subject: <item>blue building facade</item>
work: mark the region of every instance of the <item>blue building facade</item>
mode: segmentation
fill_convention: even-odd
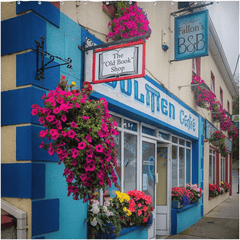
[[[87,225],[86,221],[88,205],[81,200],[75,201],[67,196],[67,185],[63,176],[64,166],[58,164],[58,157],[49,155],[45,150],[39,148],[41,141],[36,135],[43,129],[39,124],[37,116],[31,116],[31,107],[33,103],[42,106],[41,96],[50,90],[55,89],[61,75],[69,76],[69,81],[74,81],[81,88],[84,77],[84,52],[77,47],[82,46],[88,37],[97,45],[103,43],[64,14],[55,6],[49,2],[29,2],[16,3],[15,17],[2,21],[2,43],[1,48],[2,57],[16,55],[16,84],[14,88],[3,89],[1,101],[2,127],[8,127],[16,130],[16,142],[12,143],[11,147],[16,153],[16,161],[8,161],[7,157],[3,156],[1,167],[2,171],[1,178],[2,185],[1,196],[5,199],[28,199],[32,209],[27,212],[30,225],[28,225],[28,238],[64,239],[68,238],[87,239]],[[204,119],[167,90],[147,75],[144,79],[144,84],[155,88],[161,94],[166,96],[159,106],[154,104],[149,92],[143,93],[136,83],[138,79],[106,84],[94,87],[95,91],[92,95],[93,98],[105,97],[109,104],[109,110],[120,118],[135,122],[139,127],[142,123],[157,131],[163,130],[162,134],[168,135],[169,139],[150,137],[155,144],[168,142],[171,146],[171,139],[172,135],[191,143],[191,160],[189,180],[193,183],[198,183],[203,190]],[[199,220],[203,215],[203,203],[202,198],[199,203],[184,211],[168,210],[168,215],[166,219],[166,223],[168,234],[175,234],[185,229]],[[169,107],[171,101],[179,105],[176,109],[183,108],[197,120],[196,135],[189,134],[189,130],[182,130],[174,125],[158,118],[157,114],[164,115],[168,98]],[[41,44],[44,37],[44,50],[52,55],[57,57],[48,66],[54,66],[62,63],[61,59],[72,59],[72,70],[66,67],[66,65],[53,67],[44,71],[44,79],[36,80],[37,52],[37,41]],[[136,96],[145,100],[145,107],[141,111],[133,104],[127,103],[131,96],[134,100],[134,90]],[[143,238],[149,238],[148,231],[139,229],[118,238],[138,238],[139,232]],[[139,169],[140,175],[140,185],[136,185],[138,189],[144,190],[144,184],[141,169]],[[171,108],[168,117],[175,118],[184,125],[183,119],[173,116],[174,112]],[[142,129],[137,134],[139,143],[145,136]],[[121,94],[122,98],[114,98],[114,92]],[[49,61],[49,56],[47,53],[44,58],[45,63]],[[171,210],[171,203],[168,199],[167,206]],[[137,148],[137,152],[143,146],[142,142]],[[142,158],[140,154],[137,158],[139,162]],[[118,84],[119,90],[114,86]]]

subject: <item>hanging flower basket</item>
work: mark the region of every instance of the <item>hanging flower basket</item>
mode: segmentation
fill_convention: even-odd
[[[214,140],[216,141],[211,141],[211,144],[214,146],[219,147],[221,145],[221,141],[219,140]]]
[[[75,87],[74,81],[69,86],[64,76],[63,75],[57,88],[41,98],[44,99],[43,108],[35,104],[32,107],[32,115],[38,115],[39,121],[47,129],[40,131],[39,136],[43,140],[40,147],[46,149],[50,155],[58,154],[59,160],[66,166],[63,174],[66,178],[68,192],[67,196],[73,195],[74,200],[84,199],[84,202],[93,198],[95,189],[104,189],[107,185],[111,188],[111,182],[117,182],[117,177],[115,174],[114,168],[117,162],[117,152],[116,145],[114,141],[114,136],[119,134],[116,128],[117,124],[112,118],[109,113],[107,101],[102,98],[96,101],[88,98],[92,90],[92,86],[87,82],[83,83],[83,88],[81,93],[78,89],[71,89]]]
[[[113,19],[110,23],[109,21],[108,27],[111,27],[111,30],[106,37],[107,41],[111,39],[111,40],[115,41],[128,38],[131,38],[148,34],[150,36],[151,32],[147,15],[143,10],[143,9],[138,6],[136,2],[132,5],[127,1],[116,1],[116,6],[117,10]]]
[[[220,122],[221,120],[221,116],[220,118],[219,112],[211,112],[212,118],[214,123],[215,122]]]

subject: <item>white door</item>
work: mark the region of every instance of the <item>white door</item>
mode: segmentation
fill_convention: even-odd
[[[171,160],[170,155],[171,157],[170,150],[170,144],[158,144],[157,147],[157,171],[158,179],[156,189],[157,194],[156,195],[156,234],[159,235],[169,235],[170,231],[170,215],[171,195],[171,186],[170,188],[171,181],[170,167],[171,168],[170,162]]]
[[[150,195],[152,199],[154,211],[153,212],[153,223],[151,227],[148,231],[148,239],[156,238],[156,177],[155,179],[156,173],[156,160],[157,142],[146,138],[142,138],[142,186],[142,190],[146,195]]]

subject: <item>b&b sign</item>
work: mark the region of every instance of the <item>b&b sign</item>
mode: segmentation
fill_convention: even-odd
[[[115,81],[124,80],[132,78],[137,78],[145,76],[145,41],[142,40],[140,41],[112,46],[111,47],[96,49],[93,53],[93,63],[92,70],[93,68],[92,81],[95,83],[111,82]]]
[[[208,54],[208,10],[203,10],[205,11],[201,11],[186,15],[175,18],[175,61],[181,60],[200,57],[209,55]]]

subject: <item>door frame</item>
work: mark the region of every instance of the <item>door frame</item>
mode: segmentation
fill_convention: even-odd
[[[140,148],[141,152],[140,157],[141,155],[140,164],[140,169],[141,175],[140,180],[141,178],[140,188],[142,192],[142,180],[143,182],[142,175],[142,155],[142,142],[144,141],[146,142],[155,144],[155,152],[154,156],[155,162],[155,169],[154,178],[155,184],[154,182],[155,190],[155,196],[154,203],[155,201],[155,206],[152,207],[154,208],[153,215],[153,225],[154,223],[153,230],[153,237],[150,238],[155,239],[156,237],[156,190],[157,192],[156,183],[157,165],[157,141],[153,139],[144,137],[141,137],[140,144]],[[152,229],[151,227],[148,231],[148,239],[150,239],[149,234],[151,233]]]
[[[158,140],[157,148],[160,147],[167,147],[168,156],[167,165],[167,235],[170,235],[171,223],[171,194],[172,176],[172,171],[171,173],[172,165],[172,159],[171,154],[172,144],[170,143],[160,143]],[[157,189],[156,190],[157,192]]]

